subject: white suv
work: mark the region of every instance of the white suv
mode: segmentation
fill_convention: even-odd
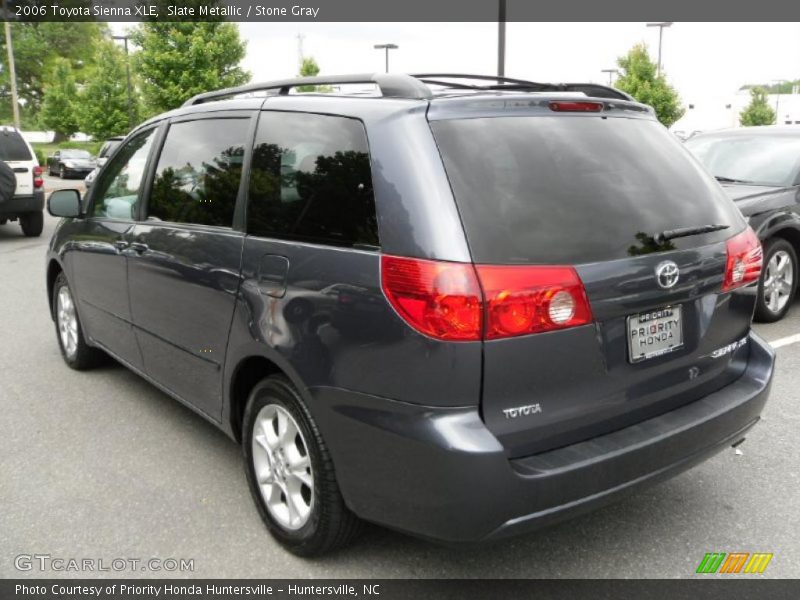
[[[44,189],[42,177],[42,170],[31,147],[16,128],[0,125],[0,160],[4,162],[13,170],[16,180],[16,189],[12,198],[0,198],[0,226],[10,221],[19,220],[23,232],[26,236],[33,237],[39,236],[43,229]]]

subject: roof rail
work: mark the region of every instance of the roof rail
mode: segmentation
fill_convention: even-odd
[[[430,89],[418,79],[412,76],[400,74],[361,74],[359,75],[327,76],[305,77],[250,84],[199,94],[191,98],[184,103],[184,107],[196,105],[237,95],[262,91],[276,90],[276,95],[287,95],[291,89],[299,86],[320,85],[365,84],[376,84],[384,97],[415,99],[428,99],[432,97]]]
[[[626,100],[635,100],[628,94],[615,88],[601,84],[587,83],[544,83],[498,76],[459,74],[429,73],[431,74],[415,74],[411,76],[418,79],[424,84],[440,85],[458,89],[525,91],[573,91],[582,92],[589,96]],[[443,81],[446,80],[496,81],[497,85],[472,85],[458,82]]]

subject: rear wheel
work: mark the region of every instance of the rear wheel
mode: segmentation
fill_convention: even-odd
[[[782,319],[788,311],[790,307],[795,294],[797,281],[797,255],[792,245],[786,240],[779,238],[773,238],[764,243],[764,253],[763,270],[759,288],[758,299],[755,314],[755,320],[763,322],[773,322]]]
[[[314,556],[324,554],[349,543],[361,530],[361,521],[346,507],[338,486],[331,458],[317,427],[292,384],[285,377],[271,376],[257,384],[250,396],[244,418],[242,442],[248,484],[261,516],[273,536],[290,551],[301,556]]]
[[[36,237],[40,236],[43,230],[44,219],[43,212],[35,212],[31,213],[27,213],[20,215],[19,219],[21,228],[25,236],[30,237]]]
[[[63,357],[68,366],[77,370],[87,369],[97,365],[103,360],[104,354],[98,349],[90,347],[85,341],[81,324],[77,312],[76,305],[66,278],[63,272],[57,276],[53,289],[53,306],[58,342]]]

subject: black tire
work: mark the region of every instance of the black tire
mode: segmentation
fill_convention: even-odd
[[[44,220],[43,212],[26,213],[19,216],[20,225],[24,235],[27,237],[36,237],[40,236],[43,230]]]
[[[5,225],[7,223],[7,219],[5,218],[0,218],[0,225]]]
[[[86,343],[79,317],[76,311],[77,326],[77,346],[73,356],[69,356],[63,344],[59,329],[59,323],[57,315],[59,293],[62,287],[69,287],[65,274],[62,272],[57,276],[53,288],[52,307],[57,339],[62,356],[67,365],[76,370],[83,370],[91,368],[103,363],[107,356],[100,350],[90,346]]]
[[[248,485],[262,519],[275,539],[296,556],[310,557],[322,555],[349,544],[361,531],[364,523],[346,507],[338,485],[331,456],[312,417],[291,382],[283,376],[270,376],[258,383],[250,394],[243,421],[242,444]],[[270,404],[276,404],[290,413],[300,428],[310,459],[314,475],[314,501],[308,521],[298,530],[289,530],[275,520],[268,509],[262,495],[256,478],[252,450],[253,431],[257,415],[262,408]]]
[[[762,273],[760,281],[754,319],[759,322],[774,322],[783,318],[791,307],[797,289],[798,269],[797,253],[791,243],[781,238],[772,238],[763,243],[764,251]],[[787,301],[783,307],[777,310],[772,310],[766,301],[767,291],[765,287],[769,263],[778,252],[782,252],[788,255],[791,272],[791,290]]]

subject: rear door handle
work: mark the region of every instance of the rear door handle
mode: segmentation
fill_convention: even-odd
[[[127,241],[123,240],[116,240],[114,243],[115,248],[120,252],[124,251],[125,249],[129,247],[129,243]]]
[[[139,254],[146,252],[149,248],[147,244],[139,242],[132,242],[129,247],[134,251]]]

